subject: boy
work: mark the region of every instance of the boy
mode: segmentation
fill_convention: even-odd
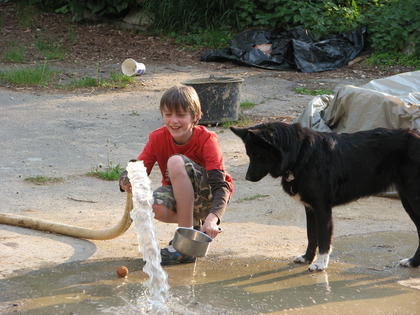
[[[231,176],[225,171],[223,155],[220,149],[216,134],[199,125],[198,122],[201,117],[201,105],[196,91],[190,86],[179,84],[166,91],[160,100],[160,110],[163,118],[164,126],[152,132],[149,136],[149,140],[137,160],[142,160],[149,175],[156,161],[158,163],[162,176],[162,186],[155,190],[153,194],[154,200],[153,208],[155,219],[168,223],[177,223],[179,227],[193,228],[195,224],[204,221],[200,230],[214,239],[218,234],[219,230],[218,226],[233,191],[233,184]],[[171,244],[165,248],[161,249],[162,265],[195,262],[195,257],[186,256],[176,251]],[[120,181],[120,188],[124,191],[131,189],[130,183],[125,180],[123,175]]]

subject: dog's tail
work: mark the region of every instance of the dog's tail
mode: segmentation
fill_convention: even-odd
[[[409,133],[408,150],[407,155],[408,153],[408,157],[415,165],[420,165],[420,130],[416,129],[412,129],[407,133]]]

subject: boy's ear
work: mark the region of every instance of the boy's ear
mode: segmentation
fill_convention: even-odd
[[[201,118],[202,114],[200,111],[200,113],[196,115],[195,119],[193,120],[196,125]]]

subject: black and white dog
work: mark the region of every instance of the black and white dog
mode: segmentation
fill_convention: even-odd
[[[398,129],[394,130],[382,128],[348,134],[319,132],[303,127],[299,124],[287,124],[279,122],[273,122],[246,128],[231,127],[232,131],[243,140],[250,162],[246,176],[247,180],[255,182],[269,174],[275,178],[282,177],[282,185],[285,192],[302,203],[306,211],[308,244],[306,253],[294,261],[300,263],[311,263],[309,271],[321,271],[327,268],[331,246],[333,229],[332,216],[332,207],[350,202],[362,197],[377,194],[386,190],[392,185],[396,187],[403,206],[415,225],[420,239],[420,131],[413,129]],[[420,265],[420,244],[413,257],[401,260],[400,265],[408,267],[416,267]],[[314,262],[317,248],[319,254]]]

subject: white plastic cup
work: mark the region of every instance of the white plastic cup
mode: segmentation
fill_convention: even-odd
[[[141,75],[145,73],[146,69],[146,66],[142,63],[140,63],[134,60],[135,59],[128,58],[123,62],[121,67],[122,69],[123,74],[129,76],[137,75]]]

